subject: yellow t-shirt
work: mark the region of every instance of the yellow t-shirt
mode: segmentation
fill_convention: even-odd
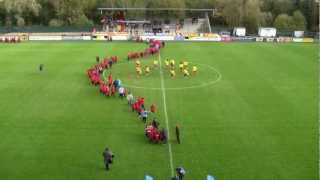
[[[171,76],[175,76],[176,75],[174,70],[170,70],[170,72]]]
[[[197,67],[195,66],[194,65],[192,69],[194,72],[197,71]]]
[[[142,71],[140,67],[137,67],[136,70],[137,73],[140,74],[142,73]]]
[[[185,75],[189,76],[189,73],[187,69],[185,69],[184,72]]]
[[[141,62],[137,60],[136,62],[136,66],[140,66]]]
[[[170,60],[170,64],[173,65],[175,65],[175,60],[171,59],[173,60]]]

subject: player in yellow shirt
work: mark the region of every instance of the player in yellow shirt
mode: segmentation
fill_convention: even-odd
[[[174,78],[176,75],[175,70],[170,70],[170,74],[171,78]]]
[[[197,73],[197,69],[198,71],[197,66],[193,66],[192,69],[192,73],[194,77]]]
[[[175,60],[173,59],[170,60],[170,65],[173,70],[175,66]]]
[[[145,73],[147,76],[150,72],[150,67],[149,66],[145,66]]]
[[[180,72],[183,72],[184,66],[183,62],[180,62],[179,65]]]
[[[136,63],[136,67],[140,67],[141,63],[139,60],[136,60],[135,65]]]
[[[170,63],[169,65],[169,60],[167,59],[166,58],[165,63],[166,68],[170,68],[169,67]]]
[[[189,77],[190,75],[189,71],[187,70],[189,69],[184,69],[183,71],[184,77]]]
[[[139,77],[142,73],[142,71],[141,67],[136,67],[136,72]]]
[[[158,60],[154,60],[153,63],[154,68],[158,68],[159,67],[159,63]]]
[[[185,61],[183,62],[184,68],[185,69],[187,69],[189,64],[189,62]]]

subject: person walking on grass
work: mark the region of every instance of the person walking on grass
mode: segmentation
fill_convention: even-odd
[[[39,66],[39,70],[40,72],[43,71],[44,67],[44,64],[40,64]]]
[[[106,147],[102,154],[103,155],[105,167],[107,171],[110,169],[110,164],[114,163],[113,162],[114,155],[113,154],[109,148],[107,147]]]
[[[180,129],[178,125],[177,124],[175,129],[176,131],[176,138],[179,145],[180,143]]]
[[[149,111],[148,111],[145,109],[143,109],[143,111],[141,113],[142,120],[145,124],[147,122],[147,118],[148,118]]]
[[[129,91],[127,97],[126,97],[129,105],[131,105],[134,100],[134,98],[133,94]]]

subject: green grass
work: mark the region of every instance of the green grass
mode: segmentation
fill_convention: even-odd
[[[199,76],[187,79],[179,75],[173,80],[164,72],[165,86],[169,88],[200,86],[192,89],[165,90],[166,96],[174,166],[183,165],[187,171],[186,180],[204,179],[207,174],[213,174],[219,180],[318,180],[318,123],[317,119],[318,79],[317,45],[313,44],[233,43],[172,43],[161,51],[161,58],[186,59],[199,66]],[[171,174],[168,149],[168,145],[151,144],[145,139],[143,130],[144,125],[130,110],[125,101],[115,98],[107,98],[100,95],[97,88],[90,86],[85,70],[95,62],[95,56],[118,55],[124,64],[114,66],[112,72],[126,84],[151,88],[161,88],[159,70],[154,71],[147,77],[136,78],[133,65],[125,60],[126,52],[145,48],[145,44],[122,42],[103,43],[99,42],[29,42],[14,45],[0,44],[0,179],[9,180],[26,179],[41,180],[45,179],[60,180],[76,179],[81,180],[93,179],[98,180],[143,179],[145,174],[151,174],[157,179],[165,180],[170,178]],[[159,106],[156,116],[160,119],[161,127],[165,127],[163,95],[161,90],[140,89],[130,88],[134,94],[145,96],[147,104],[155,103]],[[117,156],[110,172],[105,172],[101,152],[107,144]],[[177,123],[181,126],[182,144],[178,145],[174,138],[174,128]],[[219,75],[208,66],[215,68],[222,76],[218,82],[205,86],[205,83],[216,80]],[[143,64],[152,64],[151,59],[158,59],[157,55],[143,60]],[[37,66],[41,63],[45,64],[45,71],[40,73]]]

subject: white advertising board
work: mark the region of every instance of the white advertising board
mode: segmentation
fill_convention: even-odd
[[[298,38],[302,38],[304,35],[304,31],[294,31],[294,37]]]
[[[91,40],[92,39],[91,36],[83,36],[83,40]]]
[[[189,39],[186,39],[186,41],[213,41],[218,42],[222,41],[222,38],[220,37],[193,37]]]
[[[140,36],[143,41],[149,40],[152,39],[166,41],[173,41],[175,38],[175,36],[153,36],[155,35],[151,36],[147,36],[143,35],[145,36]]]
[[[119,41],[124,41],[129,40],[129,36],[127,35],[112,35],[112,40]]]
[[[30,35],[29,38],[29,40],[36,40],[34,41],[39,40],[62,40],[62,36],[55,36],[57,35],[53,36],[48,36],[34,35]]]
[[[259,36],[262,37],[274,37],[276,36],[276,32],[277,32],[276,28],[259,28]]]
[[[246,28],[240,27],[236,27],[235,29],[234,27],[233,34],[233,35],[238,37],[242,37],[246,36]]]
[[[293,38],[293,42],[303,42],[303,38]]]

